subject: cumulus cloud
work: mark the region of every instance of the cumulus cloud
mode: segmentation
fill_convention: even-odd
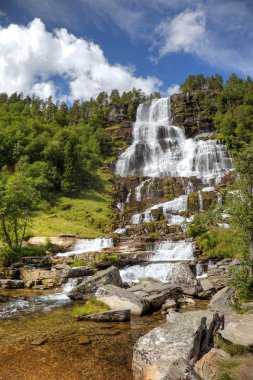
[[[0,28],[0,91],[10,93],[17,91],[26,94],[35,93],[43,97],[58,95],[54,77],[60,77],[69,89],[68,100],[80,98],[86,99],[97,96],[99,92],[104,91],[109,92],[116,87],[120,92],[130,90],[134,87],[141,88],[144,92],[149,93],[158,89],[161,83],[156,77],[139,77],[134,74],[133,68],[109,63],[98,44],[76,37],[65,29],[59,29],[51,33],[47,31],[42,21],[38,17],[27,26],[20,26],[12,24],[5,28]]]
[[[178,84],[172,84],[167,90],[167,95],[170,96],[174,95],[175,94],[179,94],[181,92],[180,89],[180,85]]]
[[[173,19],[164,20],[158,25],[156,29],[156,33],[160,35],[161,41],[161,45],[159,51],[161,56],[171,53],[182,51],[187,52],[194,52],[199,45],[200,41],[202,41],[205,35],[205,13],[201,10],[192,11],[188,9],[176,15]]]

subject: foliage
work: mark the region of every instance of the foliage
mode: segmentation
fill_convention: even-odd
[[[96,314],[94,313],[104,312],[110,310],[108,306],[104,303],[103,302],[98,300],[94,297],[91,297],[86,303],[82,305],[79,305],[73,306],[72,311],[72,315],[75,317],[77,317],[81,315]]]
[[[17,247],[11,248],[1,247],[0,252],[0,266],[8,267],[13,264],[19,262],[20,258],[30,256],[42,256],[46,255],[46,250],[45,246],[41,245],[37,245],[39,246],[33,246]]]
[[[114,262],[118,260],[118,256],[117,255],[107,254],[103,252],[99,253],[99,254],[96,259],[96,262],[109,261]]]
[[[250,273],[249,264],[244,260],[239,268],[237,267],[232,267],[230,272],[231,276],[230,284],[238,289],[241,302],[242,301],[248,301],[253,299],[253,278]]]
[[[70,265],[72,268],[84,266],[88,265],[88,261],[87,259],[83,259],[77,258],[75,257],[73,261]]]

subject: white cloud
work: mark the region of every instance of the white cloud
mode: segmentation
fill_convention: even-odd
[[[108,62],[99,46],[92,42],[76,37],[65,29],[59,29],[49,33],[40,19],[37,18],[26,27],[12,24],[5,28],[0,29],[0,92],[12,93],[16,91],[33,94],[35,91],[39,96],[46,97],[50,95],[55,96],[57,88],[54,82],[54,76],[59,76],[70,89],[69,99],[97,97],[98,92],[105,91],[109,92],[116,87],[120,92],[130,90],[134,87],[139,88],[148,93],[158,89],[161,83],[157,78],[153,77],[142,78],[135,75],[132,68],[119,65],[112,65]]]
[[[175,94],[179,94],[181,92],[180,89],[180,85],[176,84],[172,84],[167,90],[167,95],[170,96],[174,95]]]
[[[205,13],[201,10],[192,11],[188,9],[181,13],[180,13],[172,19],[170,19],[163,21],[157,26],[156,31],[161,39],[161,45],[159,51],[161,57],[167,54],[181,51],[188,52],[195,52],[198,47],[199,43],[205,38]]]

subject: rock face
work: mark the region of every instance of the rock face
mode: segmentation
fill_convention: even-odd
[[[202,290],[199,285],[198,282],[195,277],[188,264],[180,262],[175,265],[175,269],[173,270],[171,278],[169,279],[169,283],[175,285],[176,285],[181,288],[184,294],[190,295],[194,295],[198,294],[198,292]]]
[[[133,361],[132,367],[135,380],[143,380],[147,379],[152,380],[199,379],[196,373],[192,367],[202,354],[209,350],[209,344],[212,343],[213,336],[220,324],[218,316],[206,311],[195,311],[181,314],[177,313],[178,315],[174,322],[168,322],[162,326],[154,329],[144,336],[139,339],[134,346]]]
[[[223,310],[227,310],[232,311],[233,309],[232,307],[235,301],[235,288],[231,287],[225,287],[214,295],[210,303],[210,308],[216,311]]]
[[[122,282],[118,268],[112,266],[105,270],[101,271],[97,273],[91,277],[85,280],[71,291],[68,294],[69,297],[74,300],[79,300],[86,299],[89,295],[93,294],[102,286],[112,284],[110,285],[122,286]]]
[[[130,319],[130,311],[129,309],[127,310],[115,310],[104,312],[86,315],[81,315],[76,319],[79,321],[87,321],[106,322],[122,322],[129,321]]]
[[[171,299],[176,299],[180,298],[182,294],[181,288],[170,284],[160,283],[153,283],[155,284],[144,286],[139,284],[131,287],[129,291],[134,293],[137,297],[146,302],[150,304],[151,310],[156,310],[162,307],[166,300]]]
[[[5,279],[1,279],[0,282],[0,288],[7,289],[15,289],[24,288],[24,281],[20,280]]]
[[[106,285],[101,287],[96,291],[95,296],[97,299],[102,301],[106,304],[113,310],[123,310],[130,309],[132,315],[142,316],[149,308],[149,304],[139,298],[133,293],[128,290],[120,288],[116,286],[112,285]]]
[[[202,358],[195,363],[194,368],[195,370],[202,379],[205,379],[212,380],[216,379],[218,374],[219,374],[218,361],[222,359],[229,359],[230,355],[221,349],[213,348],[208,352]]]
[[[227,340],[232,343],[238,345],[247,346],[253,346],[253,315],[248,314],[248,315],[232,315],[229,322],[225,324],[225,328],[224,329],[220,331],[220,335],[226,340]]]

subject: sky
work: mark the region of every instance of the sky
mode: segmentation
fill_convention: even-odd
[[[34,94],[44,98],[51,96],[56,100],[71,102],[75,99],[88,99],[96,96],[102,91],[110,92],[116,88],[121,92],[130,90],[134,87],[140,88],[147,93],[159,91],[165,96],[179,91],[179,86],[189,74],[213,75],[218,72],[226,80],[233,72],[242,77],[253,76],[253,0],[0,0],[0,92]]]

